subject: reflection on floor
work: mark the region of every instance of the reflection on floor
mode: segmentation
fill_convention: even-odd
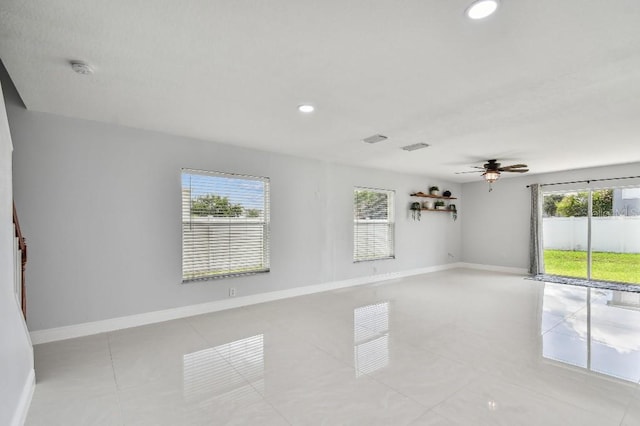
[[[543,323],[552,326],[549,330],[543,329],[543,357],[635,383],[640,382],[640,294],[588,288],[579,288],[558,284],[547,283],[544,290]],[[564,320],[556,324],[553,319],[562,316]]]
[[[356,376],[363,374],[368,374],[387,366],[389,361],[389,302],[384,302],[365,306],[354,309],[354,359]]]
[[[627,293],[632,292],[640,293],[640,285],[633,283],[627,283],[608,281],[602,281],[594,279],[590,280],[583,278],[578,278],[554,275],[542,274],[527,278],[530,279],[550,283],[564,284],[609,290],[614,290]]]
[[[521,276],[465,270],[452,270],[385,283],[317,294],[71,340],[35,346],[37,387],[27,421],[28,425],[495,425],[640,425],[640,299],[634,294],[525,280]]]
[[[218,346],[183,355],[184,363],[183,395],[186,401],[205,401],[210,394],[210,389],[218,389],[217,399],[237,400],[244,392],[251,393],[253,389],[264,391],[264,352],[263,335],[257,335]],[[229,362],[240,375],[230,374],[234,371],[228,367]]]

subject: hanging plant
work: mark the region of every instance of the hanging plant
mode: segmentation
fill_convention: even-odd
[[[415,221],[416,220],[420,221],[421,217],[421,206],[419,202],[413,202],[410,207],[410,209],[412,213],[412,217]]]
[[[452,213],[453,220],[456,221],[457,219],[457,209],[455,204],[450,204],[448,207],[448,208]]]

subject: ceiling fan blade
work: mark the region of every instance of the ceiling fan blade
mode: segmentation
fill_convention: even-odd
[[[502,170],[503,172],[516,173],[524,173],[529,171],[529,169],[514,169],[512,170]]]
[[[514,169],[519,168],[524,168],[529,167],[525,164],[515,164],[513,165],[505,166],[500,168],[500,170]]]
[[[466,171],[462,172],[456,172],[453,174],[461,174],[476,173],[480,173],[485,170],[483,169],[481,170]]]

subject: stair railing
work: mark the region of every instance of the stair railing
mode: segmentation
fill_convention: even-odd
[[[27,257],[27,245],[19,224],[16,208],[14,202],[13,209],[13,219],[15,235],[14,251],[15,267],[14,282],[16,295],[20,304],[24,316],[26,321],[26,301],[25,280],[25,276]]]

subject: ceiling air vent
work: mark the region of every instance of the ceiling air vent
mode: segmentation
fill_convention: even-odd
[[[388,139],[386,136],[379,134],[377,134],[363,139],[364,142],[369,143],[371,144],[380,142],[385,140]]]
[[[412,151],[429,147],[431,145],[424,143],[417,143],[415,144],[414,144],[402,147],[403,150],[408,151]]]

